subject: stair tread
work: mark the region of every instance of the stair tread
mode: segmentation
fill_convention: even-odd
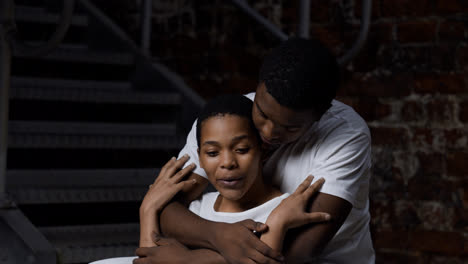
[[[129,223],[125,224],[115,224],[99,225],[77,226],[42,227],[38,229],[55,247],[59,257],[64,263],[86,263],[97,260],[114,257],[133,256],[135,251],[138,246],[139,230],[139,225],[136,223]]]
[[[15,5],[15,20],[23,22],[34,22],[48,24],[57,24],[60,18],[60,14],[48,12],[46,9],[38,7],[34,7],[18,5]],[[74,14],[72,18],[71,24],[77,26],[88,26],[88,16],[79,14]]]
[[[114,169],[109,169],[23,169],[7,170],[8,186],[14,188],[19,187],[24,188],[28,186],[36,188],[47,187],[49,188],[60,187],[76,188],[89,187],[145,187],[154,180],[159,171],[157,168],[136,168]]]
[[[131,65],[134,63],[135,59],[133,54],[127,52],[105,51],[101,51],[93,50],[89,49],[86,45],[66,45],[62,44],[41,58],[45,59],[59,61],[71,62],[94,63],[99,64],[122,65]],[[22,58],[37,58],[35,57],[31,57],[31,55],[25,54],[21,54],[14,52],[14,56]],[[34,43],[37,45],[40,43]]]
[[[174,136],[176,133],[176,124],[139,124],[117,123],[98,123],[76,122],[65,122],[43,121],[13,121],[9,121],[9,133],[12,134],[43,135],[59,135],[82,136],[90,135],[91,136],[144,136],[153,137],[162,135],[169,136]]]
[[[153,104],[176,105],[181,103],[181,98],[180,94],[172,92],[147,91],[143,91],[132,89],[131,83],[127,82],[100,81],[88,80],[76,80],[58,79],[36,78],[13,77],[11,81],[11,89],[10,98],[17,99],[43,100],[56,101],[86,102],[107,103],[147,104]]]

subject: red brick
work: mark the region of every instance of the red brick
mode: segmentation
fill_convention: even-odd
[[[455,111],[455,104],[451,101],[447,99],[435,99],[431,101],[426,105],[429,121],[429,122],[433,123],[435,123],[433,122],[446,124],[455,122],[454,121]]]
[[[464,101],[459,104],[459,120],[463,122],[468,122],[468,101]]]
[[[413,135],[412,139],[412,143],[415,147],[425,149],[432,148],[432,146],[434,142],[435,137],[433,133],[434,133],[434,130],[429,128],[412,128]]]
[[[428,0],[381,0],[381,9],[382,17],[390,17],[413,16],[425,16],[430,14],[433,12],[433,8],[432,3]]]
[[[407,194],[409,199],[423,201],[430,201],[434,200],[441,201],[449,203],[453,201],[453,195],[456,190],[456,186],[451,182],[443,180],[441,174],[438,175],[434,173],[430,174],[425,174],[421,171],[429,171],[437,169],[438,166],[443,167],[444,164],[440,165],[435,164],[431,165],[423,165],[419,167],[423,168],[414,177],[410,179],[408,183]],[[423,218],[423,222],[428,220]]]
[[[391,231],[384,231],[376,232],[375,235],[375,239],[374,244],[375,248],[383,248],[400,249],[404,249],[408,247],[409,238],[409,234],[407,231],[399,230],[393,230]]]
[[[449,152],[447,155],[447,171],[450,175],[462,177],[468,177],[468,168],[467,164],[468,158],[468,154],[467,152],[459,151],[455,151],[453,152]]]
[[[448,149],[457,150],[463,150],[467,148],[468,144],[468,129],[449,129],[444,131],[444,137],[446,146]]]
[[[432,42],[435,40],[437,23],[433,21],[410,21],[408,22],[403,22],[397,25],[397,39],[402,43],[409,43],[428,42]]]
[[[426,179],[431,175],[435,175],[436,177],[435,178],[439,180],[440,176],[445,172],[445,155],[440,153],[426,153],[420,152],[416,154],[420,164],[420,173],[426,177]]]
[[[420,250],[426,252],[439,253],[444,254],[455,255],[459,255],[463,253],[464,248],[464,243],[463,238],[461,233],[455,232],[426,231],[415,231],[410,233],[409,238],[409,244],[411,249]]]
[[[468,4],[466,0],[436,0],[435,3],[435,10],[436,10],[438,14],[450,14],[463,13],[467,11],[468,11]]]
[[[336,46],[341,45],[343,42],[341,29],[336,27],[331,26],[315,25],[311,25],[310,28],[310,33],[311,35],[316,37],[328,47],[331,49]]]
[[[407,129],[403,128],[387,127],[374,127],[370,127],[371,130],[372,144],[377,145],[388,145],[394,147],[407,147],[409,142],[409,138]]]
[[[371,15],[371,21],[376,21],[374,20],[380,17],[381,10],[380,12],[380,1],[372,1],[371,6],[372,4]],[[362,15],[362,0],[357,0],[355,1],[354,2],[354,8],[355,16],[360,19]]]
[[[438,93],[443,94],[447,94],[468,93],[468,86],[465,81],[465,74],[420,74],[415,76],[414,77],[414,91],[417,93],[423,93],[421,94],[429,93],[433,94]]]
[[[439,41],[461,41],[465,39],[466,27],[464,23],[463,22],[455,21],[445,21],[440,24],[439,31]]]
[[[415,101],[407,101],[409,102],[405,102],[401,110],[401,118],[403,121],[410,122],[419,121],[423,121],[427,119],[424,111],[424,107],[421,102]]]
[[[362,97],[356,98],[345,97],[341,98],[338,99],[343,99],[342,102],[350,106],[358,113],[367,121],[379,120],[385,118],[391,114],[391,106],[387,104],[380,103],[378,99],[373,97],[367,98]]]
[[[310,1],[310,16],[311,20],[313,23],[322,22],[329,22],[331,19],[331,6],[333,3],[332,1],[322,0],[314,0]]]
[[[427,258],[419,252],[410,252],[406,250],[405,251],[385,250],[379,250],[379,248],[376,248],[376,264],[399,264],[403,263],[420,264],[427,264]]]
[[[434,45],[429,48],[429,61],[428,65],[432,70],[451,71],[456,68],[456,50],[458,44],[442,44],[438,45]]]
[[[412,81],[412,77],[408,74],[398,74],[387,76],[375,76],[365,77],[364,75],[357,73],[352,75],[350,80],[345,80],[342,89],[341,87],[340,95],[357,96],[382,97],[399,97],[406,96],[410,94],[410,84]]]
[[[393,30],[394,24],[388,23],[376,23],[371,25],[369,34],[368,38],[369,40],[371,39],[381,43],[393,41]]]
[[[457,68],[458,70],[468,72],[468,46],[466,45],[462,45],[456,49],[456,53],[455,58],[456,56],[456,62]]]

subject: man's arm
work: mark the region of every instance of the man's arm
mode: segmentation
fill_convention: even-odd
[[[333,237],[344,222],[352,209],[351,203],[339,197],[323,193],[319,193],[312,203],[309,207],[310,212],[325,212],[331,215],[331,220],[326,222],[316,223],[311,224],[291,230],[287,233],[283,251],[287,260],[287,263],[308,263],[313,261],[316,256],[321,253],[324,248]]]
[[[160,215],[160,227],[162,232],[165,236],[174,238],[182,243],[191,247],[211,249],[218,252],[230,263],[253,263],[252,261],[260,263],[279,263],[282,259],[280,252],[275,251],[262,242],[254,235],[252,231],[262,232],[267,229],[265,225],[249,220],[231,224],[215,222],[206,220],[191,212],[187,209],[186,204],[200,195],[208,183],[206,179],[194,173],[189,178],[195,178],[197,183],[193,188],[184,192],[182,197],[179,197],[179,201],[174,201],[168,204],[163,210]],[[197,254],[211,254],[214,252],[202,251]]]

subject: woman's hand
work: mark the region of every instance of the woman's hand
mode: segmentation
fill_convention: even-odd
[[[311,197],[319,191],[325,180],[321,178],[311,185],[314,176],[308,176],[297,188],[295,192],[281,202],[272,212],[268,218],[266,224],[273,229],[273,226],[282,228],[284,231],[310,223],[315,222],[322,222],[330,219],[330,215],[326,213],[318,212],[309,213],[306,211],[306,207]]]
[[[182,181],[183,178],[191,172],[195,168],[195,164],[191,164],[182,170],[178,171],[189,159],[188,155],[185,155],[178,160],[174,157],[163,166],[158,176],[154,182],[150,187],[144,198],[139,211],[146,211],[159,212],[177,193],[187,186],[195,184],[196,180]]]
[[[163,166],[158,176],[147,192],[140,207],[140,247],[150,247],[154,246],[154,242],[152,240],[152,235],[160,233],[159,226],[159,221],[158,214],[171,199],[180,191],[188,185],[192,185],[196,183],[195,179],[188,181],[181,180],[194,169],[196,165],[192,164],[179,171],[178,170],[188,161],[189,157],[186,155],[179,159],[173,158]]]

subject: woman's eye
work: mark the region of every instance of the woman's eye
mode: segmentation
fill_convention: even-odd
[[[236,149],[236,152],[240,154],[244,154],[248,152],[250,149],[248,148],[238,148],[240,149]]]
[[[216,151],[207,151],[206,153],[209,157],[213,157],[217,156],[218,152]]]

